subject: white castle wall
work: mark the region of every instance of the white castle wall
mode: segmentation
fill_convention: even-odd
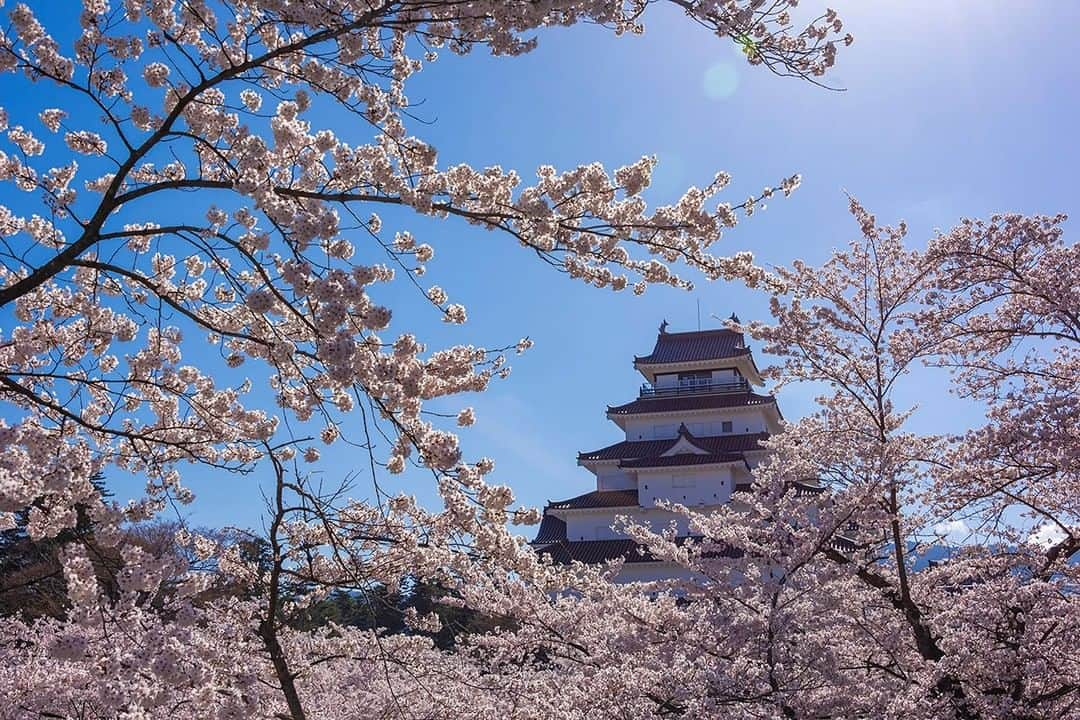
[[[764,413],[756,408],[751,411],[735,411],[731,409],[721,409],[711,413],[685,417],[685,423],[691,434],[698,436],[713,436],[725,434],[738,434],[764,432],[766,428]],[[626,440],[673,439],[677,436],[680,423],[678,418],[668,419],[654,418],[626,418]],[[725,433],[722,426],[726,420],[732,423],[730,433]]]
[[[571,541],[625,539],[626,535],[612,530],[616,517],[621,515],[633,517],[636,522],[649,525],[653,530],[658,532],[667,528],[674,519],[679,529],[679,534],[688,534],[688,523],[686,518],[659,508],[642,509],[620,508],[618,509],[606,509],[566,511],[561,514],[567,524],[567,539]]]
[[[597,490],[610,490],[633,489],[636,487],[636,480],[624,470],[616,466],[608,465],[597,466],[596,472],[597,474]]]
[[[732,490],[732,471],[730,467],[724,467],[701,471],[687,470],[675,470],[667,472],[643,472],[638,475],[639,503],[644,507],[654,507],[659,502],[665,501],[682,504],[691,507],[702,505],[718,505],[728,503]]]
[[[668,563],[650,562],[648,563],[625,563],[616,578],[616,583],[647,582],[676,579],[681,580],[690,580],[694,575],[684,568]]]

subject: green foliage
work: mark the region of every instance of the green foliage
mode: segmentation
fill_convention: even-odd
[[[106,593],[110,591],[112,579],[122,564],[115,550],[106,551],[94,542],[94,522],[84,506],[77,506],[77,524],[53,538],[34,541],[27,532],[31,508],[18,513],[15,528],[0,533],[0,617],[20,614],[27,618],[63,617],[66,606],[66,589],[59,553],[66,544],[77,542],[84,545],[100,571],[99,579]],[[288,622],[298,629],[309,630],[333,624],[377,630],[389,634],[422,632],[406,625],[406,610],[413,609],[421,616],[435,613],[443,625],[437,633],[426,633],[440,649],[451,649],[463,635],[488,631],[500,625],[502,621],[456,605],[450,592],[435,584],[409,579],[396,588],[377,585],[363,589],[339,589]],[[177,527],[168,523],[153,523],[127,529],[126,538],[156,553],[167,552],[186,554],[173,540]],[[238,536],[216,533],[220,542],[236,544],[245,560],[254,561],[265,577],[272,565],[272,551],[266,539],[244,533]],[[219,582],[203,599],[207,601],[224,595],[251,598],[262,596],[266,589]],[[102,497],[110,497],[100,474],[92,479]],[[299,596],[305,588],[284,585],[281,589],[285,596]]]
[[[31,538],[27,530],[32,512],[36,509],[40,511],[40,503],[16,512],[16,527],[0,532],[0,616],[19,614],[31,618],[47,616],[60,617],[64,614],[66,588],[59,556],[61,549],[70,543],[78,542],[93,548],[93,521],[84,505],[79,504],[75,506],[77,516],[75,526],[64,530],[55,537],[38,540]],[[103,475],[97,474],[90,479],[103,499],[112,494],[105,488]],[[98,553],[91,553],[103,562],[108,561]]]
[[[367,590],[359,591],[337,590],[324,600],[315,604],[293,624],[296,628],[308,630],[332,623],[341,625],[379,630],[386,633],[412,633],[429,635],[440,649],[452,649],[460,638],[469,634],[488,632],[506,622],[456,605],[450,592],[436,584],[407,580],[400,588],[392,589],[379,585]],[[443,627],[436,633],[421,632],[406,625],[405,614],[411,607],[420,615],[437,614]]]

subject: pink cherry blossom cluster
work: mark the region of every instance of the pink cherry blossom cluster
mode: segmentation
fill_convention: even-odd
[[[618,0],[423,2],[87,0],[71,52],[50,36],[27,3],[11,7],[0,41],[0,69],[14,81],[48,83],[55,93],[28,92],[1,114],[0,180],[16,199],[0,207],[0,234],[22,252],[0,271],[0,300],[13,318],[0,339],[0,394],[9,410],[0,426],[0,525],[23,521],[32,539],[57,538],[89,512],[99,546],[113,549],[121,564],[105,588],[101,560],[76,543],[59,555],[69,600],[63,619],[0,621],[0,706],[26,717],[335,717],[347,715],[442,717],[1069,717],[1077,694],[1078,400],[1077,248],[1062,234],[1063,219],[1009,215],[962,223],[914,252],[902,226],[885,227],[853,201],[862,237],[821,264],[762,270],[745,251],[714,257],[724,230],[801,182],[795,174],[741,203],[725,202],[726,173],[653,209],[643,199],[657,161],[647,156],[612,170],[597,164],[538,168],[533,181],[502,167],[447,166],[411,126],[407,84],[439,52],[527,53],[554,26],[588,22],[622,33],[643,31],[648,2]],[[711,279],[739,279],[772,292],[773,321],[745,328],[780,359],[769,378],[823,387],[819,411],[769,441],[772,458],[755,469],[754,488],[712,515],[677,507],[699,542],[656,528],[619,525],[679,579],[642,588],[614,585],[619,567],[561,566],[534,553],[506,525],[537,521],[537,510],[517,507],[510,487],[491,482],[492,460],[471,460],[453,429],[477,422],[464,397],[508,373],[505,354],[529,350],[529,338],[493,350],[464,342],[436,348],[401,324],[396,287],[412,288],[452,325],[469,319],[456,288],[419,279],[449,250],[394,226],[408,212],[485,228],[590,286],[644,292],[650,283],[689,287],[680,264]],[[191,533],[176,539],[185,556],[123,545],[123,527],[193,498],[179,470],[192,461],[223,470],[274,471],[265,557]],[[851,39],[833,10],[796,27],[794,2],[676,1],[683,11],[778,73],[820,79]],[[452,604],[499,620],[495,630],[460,639],[459,652],[438,651],[428,635],[448,629],[435,615],[411,612],[400,635],[338,626],[298,631],[301,614],[336,590],[399,587],[412,581],[438,582]],[[985,408],[985,424],[948,436],[920,436],[910,428],[919,398],[908,375],[925,364],[945,370],[941,383]],[[374,478],[361,494],[315,482],[326,446],[347,441]],[[144,475],[148,494],[123,506],[104,503],[89,478],[100,470]],[[382,488],[383,472],[432,477],[442,506],[434,511]],[[971,539],[929,566],[945,527],[966,527]],[[322,126],[340,111],[352,113],[367,135]]]

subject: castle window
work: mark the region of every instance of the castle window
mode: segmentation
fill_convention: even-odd
[[[677,437],[678,433],[678,425],[672,424],[662,425],[654,426],[653,431],[653,439],[668,439]]]
[[[733,433],[733,421],[721,421],[721,433]]]
[[[709,385],[712,381],[712,371],[703,371],[701,372],[691,372],[679,373],[679,385],[683,387],[693,387]]]

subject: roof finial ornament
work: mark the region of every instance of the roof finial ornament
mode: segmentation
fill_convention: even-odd
[[[666,334],[667,332],[668,322],[665,318],[661,323],[659,327],[659,334]]]
[[[741,322],[739,318],[735,312],[733,312],[729,318],[729,320],[735,323],[739,323]]]

